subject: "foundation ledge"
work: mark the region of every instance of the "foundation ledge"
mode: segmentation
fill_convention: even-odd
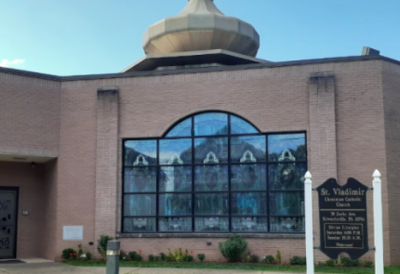
[[[268,233],[264,233],[266,234],[260,233],[116,233],[116,238],[228,238],[234,235],[239,235],[245,238],[268,239],[305,239],[305,234],[290,234]]]

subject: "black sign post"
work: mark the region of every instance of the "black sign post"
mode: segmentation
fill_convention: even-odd
[[[340,186],[335,179],[329,179],[323,184],[317,188],[319,199],[320,235],[320,250],[330,258],[336,260],[341,253],[347,253],[352,260],[356,260],[369,251],[368,242],[367,211],[367,199],[366,195],[368,190],[366,186],[353,178],[349,178],[346,185]]]

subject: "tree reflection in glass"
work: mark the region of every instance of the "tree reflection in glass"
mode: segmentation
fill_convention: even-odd
[[[245,215],[259,215],[266,214],[266,194],[261,192],[259,193],[254,193],[248,192],[250,193],[231,193],[232,203],[232,214]]]
[[[172,216],[187,215],[191,215],[192,213],[192,195],[190,194],[160,194],[159,197],[159,215],[164,216]]]
[[[228,193],[208,193],[204,194],[195,194],[195,215],[225,215],[229,214],[229,197]]]

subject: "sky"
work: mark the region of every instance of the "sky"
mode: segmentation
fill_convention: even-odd
[[[108,73],[119,72],[145,55],[142,46],[142,36],[150,25],[164,18],[178,14],[187,5],[187,0],[19,0],[0,0],[0,66],[63,76]],[[364,45],[380,50],[383,56],[400,60],[400,0],[215,0],[216,5],[226,15],[237,17],[252,24],[260,34],[261,44],[257,57],[271,61],[284,61],[360,55]]]

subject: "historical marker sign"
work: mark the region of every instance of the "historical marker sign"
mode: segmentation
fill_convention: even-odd
[[[352,260],[356,260],[369,251],[368,242],[367,211],[367,200],[366,196],[368,188],[357,180],[350,178],[345,186],[340,186],[335,179],[330,179],[317,188],[319,199],[320,233],[320,250],[332,259],[338,259],[340,253],[347,253]]]

